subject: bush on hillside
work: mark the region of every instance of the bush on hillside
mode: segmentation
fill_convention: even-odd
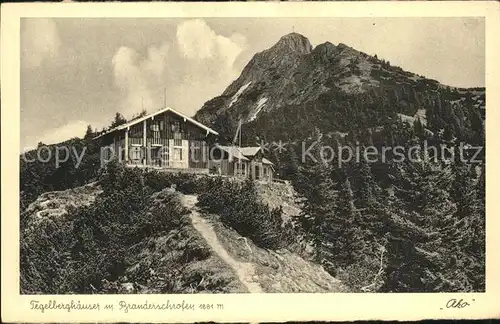
[[[198,199],[198,205],[202,207],[206,212],[217,214],[222,212],[225,207],[235,202],[233,200],[237,194],[238,195],[241,190],[241,184],[236,182],[232,182],[225,180],[220,177],[208,179],[205,191],[199,194]]]
[[[174,186],[179,191],[185,194],[198,194],[204,192],[206,188],[213,180],[208,177],[185,173],[175,173],[155,171],[149,171],[144,174],[145,185],[156,191],[157,191]]]
[[[41,142],[36,149],[23,153],[20,157],[20,210],[23,211],[41,194],[48,191],[58,191],[76,187],[92,182],[99,176],[100,171],[100,147],[98,142],[92,140],[94,134],[88,133],[83,139],[79,138],[74,138],[61,143],[46,146]],[[71,152],[67,157],[67,161],[60,161],[56,162],[56,151],[59,148],[66,148]],[[80,162],[75,155],[82,156]],[[61,153],[63,159],[65,153]],[[41,160],[38,155],[44,157]]]
[[[186,210],[181,204],[178,196],[171,192],[165,191],[152,194],[153,190],[145,185],[142,171],[123,167],[117,164],[110,164],[100,181],[103,192],[92,205],[68,210],[68,216],[62,218],[45,220],[37,226],[28,226],[21,231],[21,292],[54,294],[69,293],[91,293],[103,291],[105,281],[112,282],[123,276],[130,265],[130,252],[133,247],[142,244],[146,240],[165,235],[173,230],[181,228],[186,224]],[[187,249],[186,254],[182,259],[167,263],[164,267],[171,268],[172,273],[185,262],[198,257],[202,258],[207,256]],[[144,276],[150,276],[149,272]]]
[[[212,213],[219,214],[223,223],[235,229],[240,235],[248,237],[259,247],[273,249],[278,249],[284,246],[286,241],[281,209],[271,209],[259,201],[253,180],[248,180],[242,185],[223,180],[218,178],[209,185],[205,193],[199,196],[198,205],[208,212]]]

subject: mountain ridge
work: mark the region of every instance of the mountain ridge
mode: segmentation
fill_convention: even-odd
[[[396,113],[412,116],[427,105],[433,104],[443,97],[454,105],[462,104],[469,91],[475,108],[485,109],[484,89],[478,88],[467,89],[443,85],[435,80],[427,78],[392,65],[388,62],[362,52],[342,43],[335,45],[328,41],[313,47],[305,36],[295,33],[284,35],[276,44],[266,50],[256,53],[242,71],[239,77],[218,96],[206,102],[195,115],[195,119],[214,127],[223,133],[232,132],[234,127],[225,125],[237,123],[240,119],[245,123],[259,123],[262,118],[270,118],[269,113],[277,121],[285,116],[277,111],[293,106],[308,105],[313,107],[325,97],[331,102],[342,102],[348,98],[359,98],[366,95],[379,98],[385,97],[395,107]]]

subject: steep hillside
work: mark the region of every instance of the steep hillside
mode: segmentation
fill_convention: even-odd
[[[25,210],[40,194],[50,191],[60,191],[84,185],[94,181],[98,177],[100,169],[100,158],[99,143],[92,140],[93,133],[87,132],[84,138],[74,138],[57,144],[47,145],[40,143],[38,148],[20,154],[20,211]],[[66,152],[63,148],[67,148]]]
[[[136,177],[147,176],[143,179],[157,188],[159,182],[152,182],[155,175],[141,175],[140,171],[122,170],[122,180],[113,176],[84,186],[57,192],[46,192],[36,199],[22,214],[21,235],[21,292],[27,293],[196,293],[293,292],[333,292],[348,291],[345,286],[318,266],[285,249],[274,251],[258,247],[248,238],[243,237],[234,230],[223,225],[217,215],[201,213],[196,206],[196,196],[183,194],[169,187],[156,192],[137,186]],[[121,181],[129,187],[134,183],[135,188],[123,193],[117,187]],[[192,184],[203,180],[192,178]],[[184,178],[175,181],[187,183]]]
[[[243,237],[234,230],[221,223],[219,215],[200,213],[195,206],[198,197],[191,195],[186,195],[183,200],[185,205],[191,210],[191,216],[194,227],[205,239],[212,251],[222,259],[227,264],[231,266],[239,279],[246,286],[248,291],[254,292],[347,292],[349,289],[337,279],[334,278],[320,266],[305,260],[300,256],[285,249],[274,251],[258,247],[248,238]]]
[[[250,61],[243,70],[240,77],[236,80],[219,96],[206,103],[203,108],[197,113],[196,118],[207,124],[212,124],[217,116],[227,111],[237,111],[248,120],[254,119],[257,115],[259,111],[268,107],[279,104],[282,99],[282,93],[287,89],[295,71],[302,60],[311,52],[312,47],[308,39],[301,35],[293,33],[280,38],[282,39],[272,47],[262,52],[256,54]]]

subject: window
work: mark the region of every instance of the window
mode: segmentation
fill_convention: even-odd
[[[179,161],[183,160],[182,148],[174,148],[173,151],[173,160],[175,161]]]
[[[131,147],[130,152],[130,156],[132,160],[141,160],[142,156],[142,154],[141,147]]]
[[[190,149],[189,153],[191,157],[192,160],[189,162],[205,162],[204,157],[203,150],[203,146],[202,142],[196,141],[190,141]]]
[[[152,131],[157,132],[160,130],[159,127],[160,126],[156,123],[151,124],[151,127],[150,127]]]
[[[236,164],[236,174],[239,175],[243,175],[245,174],[245,170],[244,166],[241,162],[237,161]]]
[[[180,129],[180,125],[179,121],[174,121],[171,125],[172,131],[173,133],[177,133],[181,131]]]
[[[158,121],[154,121],[150,126],[150,128],[152,131],[152,132],[150,136],[152,137],[152,144],[161,144],[161,142],[160,137],[161,139],[160,130],[160,125]]]
[[[174,146],[182,146],[182,133],[178,132],[174,133]]]

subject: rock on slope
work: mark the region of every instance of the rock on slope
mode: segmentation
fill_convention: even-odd
[[[275,208],[281,207],[283,212],[284,220],[288,220],[290,217],[294,217],[300,215],[302,206],[298,201],[298,195],[291,184],[287,181],[283,182],[274,182],[270,183],[266,182],[257,182],[256,186],[257,192],[261,198],[263,203],[274,209]]]
[[[32,203],[28,207],[21,215],[21,219],[28,221],[32,224],[38,222],[55,217],[61,217],[67,214],[70,207],[75,208],[82,206],[87,206],[93,203],[98,195],[102,192],[101,188],[95,183],[92,183],[79,187],[61,191],[46,192],[42,194]]]

